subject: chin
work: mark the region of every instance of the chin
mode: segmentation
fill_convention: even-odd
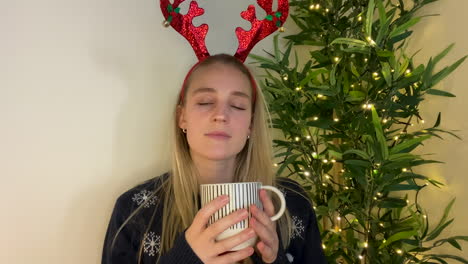
[[[204,155],[206,159],[213,160],[227,160],[235,157],[238,154],[228,153],[207,153]]]

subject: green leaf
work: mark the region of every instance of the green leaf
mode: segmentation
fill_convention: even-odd
[[[403,61],[401,65],[400,63],[399,70],[400,71],[397,71],[395,68],[394,78],[395,80],[399,78],[398,77],[403,75],[407,69],[409,65],[410,61],[405,55],[404,58],[402,58]],[[396,73],[398,72],[398,74]]]
[[[383,188],[385,189],[382,190],[387,191],[396,191],[413,190],[418,190],[422,188],[422,187],[419,186],[414,184],[413,185],[407,184],[392,184],[394,185],[389,185]]]
[[[355,76],[359,78],[360,76],[359,72],[357,70],[356,65],[355,67],[354,63],[350,62],[350,67],[351,71],[353,74]]]
[[[277,172],[277,175],[281,175],[281,174],[286,167],[293,162],[300,156],[302,156],[302,154],[293,154],[284,161],[279,168]]]
[[[440,96],[449,97],[457,97],[451,93],[444,91],[436,89],[429,89],[425,92],[428,94]]]
[[[366,160],[370,160],[370,156],[365,152],[361,150],[355,149],[351,149],[346,151],[342,154],[344,155],[351,154],[355,154],[361,157]]]
[[[253,54],[249,54],[249,57],[259,62],[262,62],[266,64],[274,64],[272,65],[276,64],[275,62],[271,60],[261,56]]]
[[[372,106],[372,121],[374,125],[375,132],[377,140],[380,146],[381,156],[383,160],[387,159],[389,154],[388,148],[385,137],[384,138],[383,130],[381,125],[381,121],[377,113],[376,109]]]
[[[441,112],[439,112],[438,115],[437,119],[433,127],[434,128],[439,127],[439,126],[441,122]]]
[[[456,69],[464,62],[467,57],[468,56],[464,56],[464,57],[460,59],[456,62],[450,66],[445,68],[437,73],[433,76],[432,81],[431,87],[435,86],[435,85],[451,73]]]
[[[395,146],[390,150],[390,154],[394,154],[399,153],[404,150],[412,147],[416,145],[421,143],[421,142],[430,138],[431,137],[430,135],[426,135],[426,136],[419,137],[404,141],[401,143]]]
[[[290,53],[291,51],[293,46],[292,43],[290,43],[287,48],[285,53],[283,54],[283,58],[280,64],[286,67],[289,66],[289,59]]]
[[[394,37],[389,40],[389,44],[394,45],[394,44],[407,38],[411,35],[412,35],[413,31],[407,31],[403,33]]]
[[[456,240],[451,239],[447,241],[449,242],[447,243],[449,243],[454,247],[460,250],[462,250],[461,246],[460,245]]]
[[[330,73],[330,83],[333,87],[336,83],[336,76],[335,78],[336,71],[336,67],[335,65],[332,69],[332,71]]]
[[[379,201],[378,206],[380,208],[402,208],[408,205],[405,199],[396,198],[392,198],[388,197],[390,198],[384,198]]]
[[[386,11],[382,0],[376,0],[376,2],[379,13],[380,26],[383,27],[385,26],[387,20]]]
[[[322,68],[317,70],[311,71],[310,71],[306,77],[302,80],[301,80],[299,85],[302,87],[303,87],[308,84],[311,80],[316,78],[317,76],[321,74],[325,74],[328,73],[328,70],[324,68]]]
[[[436,227],[433,231],[429,233],[428,238],[426,238],[426,242],[427,241],[431,240],[437,237],[438,233],[435,237],[434,234],[435,232],[439,232],[439,235],[442,230],[438,231],[445,223],[446,219],[447,219],[453,205],[455,201],[455,198],[453,198],[446,207],[444,211],[444,213]],[[432,239],[428,239],[431,238],[433,238]]]
[[[342,159],[342,155],[344,155],[339,152],[332,150],[328,150],[329,153],[331,157],[333,157],[337,159]]]
[[[351,102],[361,102],[365,97],[365,93],[361,91],[350,91],[348,94],[347,98],[346,96],[346,101]]]
[[[372,33],[373,15],[375,7],[375,3],[374,0],[369,0],[369,1],[366,18],[365,32],[368,37],[372,37]]]
[[[461,257],[455,255],[443,254],[431,254],[433,255],[429,255],[427,256],[441,258],[446,258],[456,260],[462,263],[467,264],[468,264],[468,261],[465,259]]]
[[[433,61],[434,65],[436,64],[450,52],[453,48],[455,44],[453,42],[452,44],[448,46],[448,47],[435,57]]]
[[[392,38],[402,33],[406,30],[411,27],[417,23],[421,20],[421,17],[416,17],[409,20],[409,21],[399,26],[393,30],[392,31],[389,36],[389,38]]]
[[[402,240],[403,239],[407,239],[416,235],[417,233],[417,231],[413,230],[411,231],[406,231],[397,233],[388,238],[385,242],[380,245],[379,249],[382,249],[386,247],[396,241]]]
[[[379,50],[376,52],[379,57],[390,57],[394,55],[395,54],[391,51],[387,50]]]
[[[366,168],[371,167],[371,163],[367,161],[357,160],[346,160],[343,162],[347,165],[353,165]]]
[[[386,62],[382,62],[382,73],[386,82],[388,86],[390,86],[392,85],[392,81],[390,65]]]
[[[330,45],[339,44],[345,44],[353,46],[358,46],[363,47],[368,46],[368,43],[364,41],[356,39],[346,38],[336,38],[336,39],[332,41]]]

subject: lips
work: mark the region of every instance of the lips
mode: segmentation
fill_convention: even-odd
[[[215,131],[213,132],[212,132],[205,134],[207,136],[217,138],[230,138],[231,136],[224,132],[220,131]]]

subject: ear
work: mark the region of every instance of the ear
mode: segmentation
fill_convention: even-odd
[[[252,115],[250,124],[249,125],[248,131],[248,135],[251,135],[251,132],[253,124],[253,115]]]
[[[186,123],[184,111],[184,107],[179,105],[177,107],[177,118],[178,126],[182,129],[186,128]]]

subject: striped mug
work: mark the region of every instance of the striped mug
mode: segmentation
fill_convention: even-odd
[[[240,183],[205,184],[200,185],[201,204],[203,206],[221,195],[228,195],[230,200],[228,204],[223,207],[210,217],[208,224],[209,225],[237,210],[242,209],[247,209],[249,214],[248,218],[241,221],[235,224],[217,236],[216,240],[220,241],[237,234],[249,227],[249,219],[251,218],[250,205],[255,204],[259,209],[263,209],[259,196],[259,190],[264,189],[269,190],[276,194],[280,199],[281,205],[278,213],[271,217],[271,221],[275,221],[281,217],[285,211],[286,207],[286,204],[284,196],[280,190],[272,186],[262,186],[262,182],[242,182]],[[231,251],[237,251],[255,244],[257,237],[253,237],[245,242],[231,249]]]

